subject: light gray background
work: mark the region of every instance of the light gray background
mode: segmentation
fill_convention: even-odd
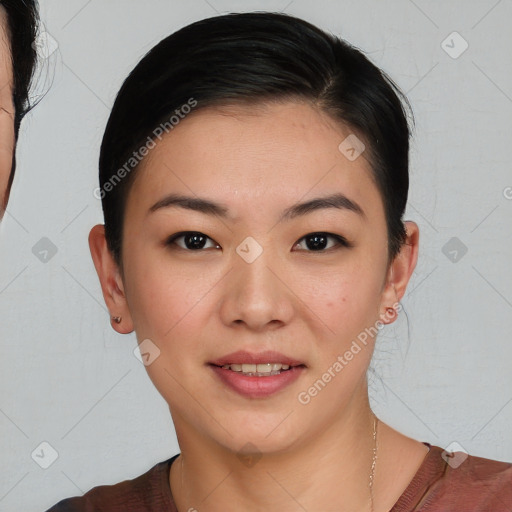
[[[396,429],[416,439],[445,447],[455,441],[474,455],[512,461],[512,271],[512,175],[509,158],[512,140],[512,4],[511,0],[409,1],[294,1],[154,0],[41,0],[41,13],[46,29],[59,46],[46,62],[54,75],[52,88],[22,125],[18,170],[8,211],[1,227],[0,301],[1,381],[0,408],[0,511],[42,511],[63,498],[83,493],[96,485],[113,483],[136,476],[179,451],[168,408],[150,381],[142,364],[134,357],[135,335],[120,336],[112,330],[87,245],[88,230],[102,219],[100,202],[94,198],[99,147],[109,109],[122,82],[141,57],[160,39],[193,21],[228,11],[284,10],[336,33],[362,49],[408,93],[418,122],[412,149],[410,200],[406,217],[418,223],[422,234],[419,262],[403,304],[408,315],[381,333],[371,372],[371,402],[377,415]],[[30,455],[45,440],[59,453],[56,461],[43,470]],[[469,43],[469,48],[455,60],[440,45],[455,30]],[[44,263],[31,250],[43,236],[51,240],[58,252]],[[442,250],[453,236],[467,247],[467,253],[454,262]],[[445,44],[461,49],[459,40]]]

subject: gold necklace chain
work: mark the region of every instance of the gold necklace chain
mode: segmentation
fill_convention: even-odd
[[[378,419],[375,415],[374,417],[373,440],[374,441],[373,452],[373,457],[370,477],[369,482],[370,493],[371,505],[371,512],[374,512],[374,497],[373,492],[374,476],[376,464],[377,456],[377,427]]]

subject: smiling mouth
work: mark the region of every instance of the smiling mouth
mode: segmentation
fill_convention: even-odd
[[[305,365],[291,365],[279,363],[264,363],[262,364],[226,364],[221,366],[213,365],[220,368],[238,373],[245,376],[254,377],[265,377],[277,375],[288,371],[292,368],[299,367],[304,367]]]

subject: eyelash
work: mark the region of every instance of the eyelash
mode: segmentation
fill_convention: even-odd
[[[337,246],[330,247],[326,249],[321,249],[317,251],[311,250],[302,250],[305,252],[311,252],[324,253],[329,252],[332,250],[338,250],[342,248],[349,248],[353,246],[344,237],[332,233],[324,232],[312,232],[304,236],[297,241],[294,246],[301,242],[309,237],[318,236],[318,235],[336,240]],[[186,237],[188,235],[196,235],[204,237],[209,240],[214,240],[200,232],[194,231],[183,231],[170,236],[165,243],[166,246],[177,246],[177,248],[188,252],[201,252],[207,249],[202,248],[198,249],[190,249],[182,247],[176,244],[176,240]]]

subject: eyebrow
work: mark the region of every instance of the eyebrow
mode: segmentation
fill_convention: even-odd
[[[341,193],[335,193],[324,197],[320,197],[296,204],[284,210],[279,217],[279,222],[290,220],[299,216],[303,216],[309,213],[323,209],[335,209],[351,211],[366,219],[366,214],[360,205]],[[233,220],[232,216],[229,215],[229,209],[224,205],[205,198],[194,197],[177,194],[170,194],[160,200],[150,207],[148,214],[164,208],[177,207],[196,211],[205,214]]]

